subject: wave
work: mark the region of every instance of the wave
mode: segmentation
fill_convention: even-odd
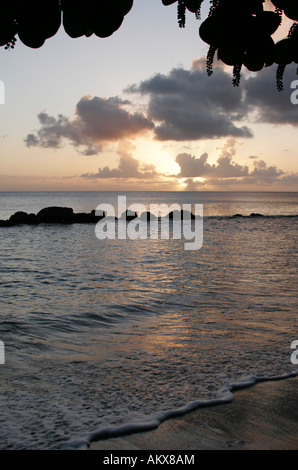
[[[112,438],[119,437],[130,434],[149,431],[156,429],[165,421],[172,418],[176,418],[198,409],[217,405],[231,403],[234,399],[234,394],[232,393],[241,389],[252,387],[258,383],[283,380],[295,377],[298,377],[298,369],[292,372],[274,376],[252,376],[244,378],[237,382],[228,384],[219,390],[217,397],[212,399],[198,400],[194,400],[179,408],[171,410],[167,410],[154,414],[150,417],[140,422],[131,422],[118,426],[114,426],[103,427],[94,431],[78,440],[69,441],[66,447],[68,449],[84,450],[88,449],[92,442]]]

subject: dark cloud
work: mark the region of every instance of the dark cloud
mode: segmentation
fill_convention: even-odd
[[[174,69],[168,74],[159,74],[125,89],[131,95],[140,94],[148,100],[144,114],[132,111],[134,103],[117,97],[103,98],[86,96],[81,98],[75,109],[75,117],[71,119],[61,114],[55,117],[42,110],[38,117],[40,128],[35,132],[29,133],[25,139],[27,147],[60,148],[66,140],[84,155],[94,155],[100,153],[105,144],[137,136],[147,131],[152,131],[155,139],[162,141],[193,141],[226,137],[241,138],[249,138],[253,136],[251,129],[244,125],[245,118],[255,122],[298,125],[297,106],[291,103],[290,96],[294,90],[290,88],[293,69],[286,70],[284,92],[277,91],[272,68],[266,68],[256,75],[243,72],[240,87],[233,87],[232,82],[231,71],[226,72],[217,60],[214,65],[214,72],[211,77],[207,77],[205,58],[194,61],[190,71],[179,68]],[[230,157],[224,156],[213,170],[203,156],[192,161],[190,156],[182,158],[181,172],[185,173],[195,166],[197,172],[215,172],[219,175],[228,173],[235,174],[246,170],[232,163]]]
[[[218,67],[212,77],[207,77],[205,68],[197,61],[191,70],[174,69],[167,75],[158,74],[151,78],[136,85],[129,87],[126,91],[149,96],[148,111],[148,117],[156,123],[154,131],[156,139],[181,141],[186,140],[196,140],[210,138],[219,138],[228,136],[241,137],[252,137],[252,131],[245,126],[237,127],[236,122],[240,121],[245,117],[248,106],[244,99],[243,91],[232,86],[231,81],[231,76]]]
[[[25,139],[24,138],[27,147],[35,146],[39,146],[40,140],[34,134],[30,133],[30,135],[29,133]]]
[[[292,65],[287,67],[284,76],[284,92],[278,92],[275,79],[276,66],[265,68],[256,74],[248,73],[244,69],[241,79],[240,86],[235,88],[232,84],[231,69],[227,72],[219,61],[215,61],[213,75],[209,78],[206,73],[206,61],[198,58],[193,64],[191,70],[185,70],[181,68],[174,69],[168,74],[158,74],[126,90],[131,93],[139,93],[149,98],[147,116],[156,123],[154,131],[157,140],[197,140],[209,138],[234,137],[252,137],[252,130],[241,123],[246,119],[256,123],[285,124],[298,125],[298,118],[297,107],[291,101],[291,96],[294,92],[297,99],[297,86],[293,88],[292,84],[295,79],[296,67]]]
[[[97,97],[90,99],[90,97],[83,97],[77,105],[76,110],[79,120],[84,124],[86,135],[96,141],[112,141],[135,135],[145,130],[152,129],[153,123],[146,118],[143,114],[137,113],[130,113],[122,107],[130,103],[126,100],[122,100],[118,98],[111,98],[105,99]]]
[[[298,119],[297,106],[291,102],[291,95],[295,90],[290,86],[295,79],[296,70],[297,66],[288,66],[284,76],[283,92],[277,91],[276,84],[274,77],[275,71],[272,67],[263,69],[255,76],[248,77],[242,82],[245,90],[245,98],[247,105],[254,114],[256,122],[276,124],[289,124],[294,126],[298,126]]]
[[[76,117],[72,120],[62,115],[60,115],[56,118],[43,111],[37,116],[42,127],[34,134],[28,134],[25,140],[27,146],[39,146],[45,148],[57,148],[61,147],[63,140],[67,140],[76,147],[86,147],[82,152],[87,155],[96,154],[102,150],[102,145],[107,142],[113,141],[133,136],[153,128],[153,123],[146,118],[143,114],[137,113],[131,113],[123,107],[130,102],[113,97],[106,99],[95,97],[90,97],[86,96],[81,99],[76,106]]]
[[[91,143],[88,138],[84,133],[84,125],[78,118],[72,121],[60,114],[57,118],[49,115],[44,111],[38,114],[38,119],[42,127],[34,134],[28,134],[25,140],[27,146],[39,146],[45,148],[60,148],[62,143],[63,139],[69,139],[74,146],[86,145],[86,146],[90,147]]]

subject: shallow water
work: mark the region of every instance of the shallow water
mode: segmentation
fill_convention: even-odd
[[[224,217],[221,211],[221,217],[204,217],[204,241],[201,250],[184,251],[184,240],[161,240],[97,240],[93,225],[56,225],[18,226],[1,229],[1,282],[0,286],[1,316],[0,339],[5,343],[5,364],[0,366],[0,449],[55,449],[75,446],[83,448],[94,433],[132,423],[144,423],[161,413],[183,407],[196,400],[211,400],[220,395],[222,387],[249,378],[264,376],[268,378],[293,372],[297,367],[290,362],[291,342],[298,339],[297,316],[297,217],[276,217],[240,218]],[[274,208],[268,200],[262,207],[256,207],[254,201],[246,202],[246,207],[259,209]],[[224,208],[222,199],[211,203]],[[233,201],[233,213],[241,212]],[[292,202],[288,205],[294,214],[296,205]]]

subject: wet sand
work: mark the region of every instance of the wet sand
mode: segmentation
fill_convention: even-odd
[[[232,402],[197,409],[182,416],[165,421],[155,430],[92,442],[89,448],[91,450],[223,450],[298,450],[298,377],[275,381],[261,382],[250,387],[233,392],[234,398]]]

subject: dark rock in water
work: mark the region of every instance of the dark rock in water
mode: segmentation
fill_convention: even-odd
[[[100,220],[106,216],[106,212],[101,210],[100,211],[92,210],[90,214],[90,216],[94,218],[95,222],[96,221]]]
[[[76,213],[74,214],[73,215],[73,222],[78,223],[89,223],[91,218],[93,219],[90,214],[86,213]]]
[[[0,227],[8,227],[14,225],[11,221],[5,220],[0,220]]]
[[[105,214],[102,210],[102,214],[100,214],[96,215],[96,211],[94,210],[93,210],[89,213],[79,213],[73,214],[73,222],[78,223],[95,223],[102,219],[104,216],[105,218]]]
[[[125,219],[129,221],[134,219],[138,217],[138,214],[135,212],[130,210],[126,210],[121,216],[120,219],[127,218]]]
[[[38,219],[36,215],[34,214],[26,214],[28,213],[22,211],[18,211],[10,217],[9,221],[13,224],[36,224],[38,223]]]
[[[92,223],[94,224],[106,217],[106,213],[103,211],[99,211],[93,210],[89,213],[74,213],[72,208],[54,206],[45,208],[39,211],[37,215],[19,211],[12,215],[9,220],[0,220],[0,227],[7,227],[21,224],[25,224],[54,223]],[[138,217],[136,213],[131,211],[126,211],[127,219],[130,220]],[[113,219],[117,219],[114,216]]]
[[[239,213],[235,214],[231,217],[235,218],[238,217],[243,217],[243,215],[241,214],[237,214]]]
[[[27,223],[30,224],[38,224],[38,219],[36,215],[37,214],[31,213],[28,215],[28,219]]]
[[[11,218],[8,220],[10,221],[17,224],[20,223],[27,223],[28,218],[28,214],[27,213],[22,211],[19,211],[9,217]]]
[[[37,213],[37,218],[39,222],[46,223],[69,223],[73,222],[74,217],[73,210],[72,208],[60,207],[49,207],[43,209]]]
[[[252,213],[251,212],[250,217],[263,217],[263,215],[258,213]]]
[[[183,210],[179,211],[173,211],[168,214],[170,220],[173,220],[175,216],[176,219],[177,217],[177,220],[182,220],[186,218],[190,219],[194,219],[195,217],[195,215],[191,212]]]
[[[94,217],[87,213],[75,213],[73,216],[73,222],[78,223],[90,223],[92,218],[92,221],[94,221]]]

